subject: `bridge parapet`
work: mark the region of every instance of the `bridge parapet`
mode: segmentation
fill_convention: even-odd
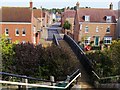
[[[65,34],[63,39],[69,44],[69,45],[72,49],[73,51],[76,55],[79,60],[87,72],[89,76],[92,76],[93,73],[91,72],[94,71],[93,66],[92,68],[92,63],[89,59],[85,54],[85,53],[82,49],[70,36],[66,35]]]

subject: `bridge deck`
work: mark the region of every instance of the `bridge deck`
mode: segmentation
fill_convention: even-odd
[[[90,84],[90,80],[88,75],[83,67],[81,63],[80,64],[80,68],[81,76],[78,80],[78,84],[82,87],[80,88],[91,88],[94,87]],[[59,43],[61,47],[67,48],[67,51],[71,53],[72,56],[74,56],[74,59],[79,61],[74,53],[71,48],[68,44],[68,43],[63,40],[60,40]]]

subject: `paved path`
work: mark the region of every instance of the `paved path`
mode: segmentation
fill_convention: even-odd
[[[44,27],[41,33],[40,44],[41,44],[45,47],[49,46],[50,45],[51,45],[53,37],[53,34],[56,34],[58,40],[62,40],[64,35],[64,34],[61,33],[61,29],[63,28],[59,27],[60,24],[59,23],[55,23],[49,27],[44,28],[46,27]]]
[[[81,77],[79,77],[78,82],[75,86],[73,86],[72,90],[79,90],[81,88],[92,88],[91,84],[90,86],[90,81],[89,77],[86,72],[81,63],[79,62],[80,64],[79,69],[80,67]],[[75,56],[72,58],[78,61],[79,61],[77,58],[75,54],[72,50],[70,46],[69,47],[68,43],[63,40],[59,41],[61,47],[67,48],[68,52],[72,52],[71,53],[70,55]],[[75,89],[76,87],[77,89]],[[79,87],[80,88],[78,88],[78,87]]]
[[[58,40],[62,40],[62,37],[60,35],[58,30],[62,29],[56,24],[52,25],[52,26],[48,28],[48,36],[47,40],[49,41],[53,40],[53,34],[55,34]]]

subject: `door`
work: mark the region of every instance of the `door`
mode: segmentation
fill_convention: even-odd
[[[99,44],[99,36],[95,36],[95,46],[98,46]]]

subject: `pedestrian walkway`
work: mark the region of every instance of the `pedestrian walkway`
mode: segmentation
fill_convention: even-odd
[[[64,35],[65,34],[61,34],[61,27],[58,26],[60,25],[56,23],[51,26],[49,27],[44,27],[41,33],[40,42],[41,45],[42,43],[43,47],[47,47],[47,46],[51,45],[53,38],[53,34],[55,34],[58,40],[62,40]]]
[[[73,88],[77,87],[78,88],[78,87],[83,88],[93,88],[93,87],[90,83],[90,79],[88,75],[80,62],[79,62],[80,64],[79,68],[81,73],[81,77],[79,77],[77,85],[73,86]],[[74,53],[71,48],[68,44],[68,43],[63,40],[62,40],[60,41],[59,42],[61,47],[67,48],[67,51],[71,53],[72,56],[74,56],[74,58],[72,58],[78,61],[79,61]],[[75,90],[74,88],[73,90]],[[76,89],[78,90],[80,89]]]
[[[58,40],[62,40],[62,38],[59,33],[58,31],[59,27],[54,25],[48,28],[48,36],[47,40],[49,41],[53,40],[53,34],[55,34]]]
[[[40,42],[41,45],[42,43],[43,47],[45,47],[50,46],[52,42],[53,41],[47,41],[48,35],[48,33],[47,28],[44,27],[41,33]]]

